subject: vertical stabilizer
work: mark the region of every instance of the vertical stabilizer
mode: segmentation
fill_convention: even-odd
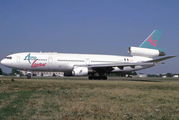
[[[164,50],[162,49],[160,49],[156,47],[162,33],[162,30],[154,30],[145,40],[139,47],[142,48],[156,49],[162,52],[164,52]]]

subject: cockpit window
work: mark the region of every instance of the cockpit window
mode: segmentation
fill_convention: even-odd
[[[6,57],[6,59],[12,59],[12,57]]]

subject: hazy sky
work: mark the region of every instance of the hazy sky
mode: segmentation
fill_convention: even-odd
[[[164,48],[167,55],[178,55],[179,47],[178,35],[179,33],[179,0],[27,0],[0,0],[0,60],[9,54],[20,52],[31,52],[38,51],[50,52],[52,51],[66,53],[84,53],[101,54],[124,55],[128,55],[127,51],[129,46],[139,46],[154,29],[161,29],[163,32],[157,47]],[[175,73],[179,73],[178,57],[172,59],[166,60],[164,65],[159,65],[149,69],[144,70],[137,72],[150,73],[165,73],[170,72]],[[1,65],[0,66],[4,72],[9,72],[12,70]]]

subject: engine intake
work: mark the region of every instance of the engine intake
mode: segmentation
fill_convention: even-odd
[[[140,56],[152,58],[160,56],[164,56],[167,55],[163,52],[158,51],[160,50],[145,48],[133,47],[129,47],[128,52],[130,55],[136,56]]]

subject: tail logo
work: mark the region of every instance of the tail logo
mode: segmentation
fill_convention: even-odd
[[[150,43],[152,46],[156,46],[156,43],[154,43],[158,41],[156,40],[151,40],[152,36],[152,35],[148,38],[147,42],[151,42]]]

